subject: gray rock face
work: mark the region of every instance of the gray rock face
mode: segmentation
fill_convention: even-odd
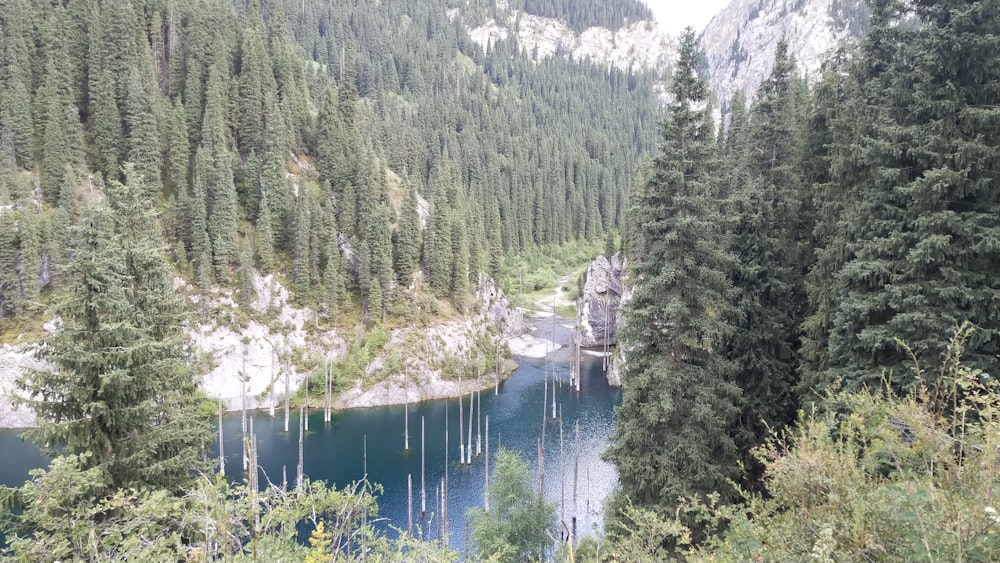
[[[709,81],[721,104],[728,104],[734,92],[742,90],[748,103],[753,100],[758,86],[773,68],[775,47],[782,36],[788,41],[789,51],[795,58],[799,71],[813,81],[818,77],[820,66],[825,57],[842,42],[851,41],[862,35],[867,26],[868,13],[861,0],[797,0],[793,2],[773,0],[733,0],[722,11],[715,15],[701,35],[701,43],[708,69]]]
[[[609,260],[601,255],[591,263],[587,270],[585,283],[582,294],[578,302],[578,332],[581,347],[591,347],[617,344],[617,332],[622,320],[620,306],[626,291],[623,281],[624,269],[620,255],[615,255]]]
[[[528,324],[519,308],[513,307],[507,298],[492,278],[485,274],[480,274],[479,282],[476,294],[480,306],[487,314],[488,320],[500,326],[504,337],[516,337],[528,331]]]

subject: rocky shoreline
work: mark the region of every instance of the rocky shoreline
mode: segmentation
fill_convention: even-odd
[[[253,411],[282,405],[286,384],[290,393],[295,393],[311,370],[298,371],[296,363],[317,365],[343,357],[347,348],[344,338],[332,330],[314,330],[315,312],[289,305],[287,291],[270,276],[256,276],[255,287],[258,299],[251,305],[256,313],[277,319],[267,324],[259,320],[244,321],[240,328],[231,320],[239,309],[228,294],[200,295],[178,280],[176,288],[194,304],[210,310],[202,316],[212,320],[189,328],[193,358],[207,367],[198,378],[198,387],[211,399],[220,401],[227,412],[237,411],[245,407]],[[384,369],[391,358],[404,358],[399,369],[366,389],[360,381],[334,398],[334,409],[374,407],[454,397],[467,393],[475,387],[471,379],[459,380],[444,376],[445,363],[467,366],[479,340],[488,334],[506,344],[514,355],[533,356],[546,342],[525,334],[529,328],[521,311],[512,306],[491,278],[481,276],[476,294],[475,313],[463,318],[419,328],[393,328],[388,343],[365,369],[366,375]],[[16,379],[29,369],[45,369],[46,365],[35,357],[36,342],[0,346],[0,428],[23,428],[35,426],[35,417],[29,408],[14,408],[12,398],[16,391]],[[501,377],[506,378],[518,365],[507,358],[501,367]],[[485,374],[479,380],[481,389],[494,387],[496,379]]]

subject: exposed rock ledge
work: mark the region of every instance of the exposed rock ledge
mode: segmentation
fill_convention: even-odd
[[[358,408],[394,405],[460,396],[473,390],[491,388],[496,384],[496,376],[491,368],[477,377],[476,356],[488,354],[476,345],[486,333],[493,343],[498,338],[505,341],[523,334],[527,329],[527,324],[521,312],[512,306],[490,277],[481,276],[478,284],[476,312],[473,316],[424,328],[399,328],[392,331],[389,342],[367,368],[369,374],[381,369],[394,354],[398,359],[400,350],[404,351],[401,369],[390,374],[380,382],[366,389],[358,382],[350,389],[341,393],[335,402],[335,408]],[[516,363],[502,359],[500,378],[506,378],[516,367]],[[453,373],[447,378],[445,364],[452,361],[452,369],[464,375],[461,384]],[[489,359],[492,367],[494,351],[482,360]]]
[[[631,290],[625,283],[625,266],[620,255],[613,255],[610,260],[603,256],[599,256],[588,266],[584,287],[578,302],[577,337],[582,348],[604,346],[615,347],[618,343],[618,332],[624,321],[623,306],[631,296]],[[610,364],[606,374],[610,386],[621,387],[621,370],[624,364],[624,351],[619,348],[611,352]]]
[[[304,377],[292,360],[293,353],[307,364],[342,356],[346,348],[344,340],[332,331],[317,331],[310,326],[316,313],[306,308],[297,308],[289,304],[287,291],[272,276],[255,278],[257,299],[252,305],[255,310],[277,320],[266,325],[254,320],[242,323],[234,322],[240,309],[228,294],[200,295],[178,279],[175,286],[194,303],[207,309],[206,318],[212,321],[189,328],[193,355],[208,365],[206,373],[198,377],[199,386],[210,398],[221,399],[227,411],[241,410],[244,385],[248,409],[261,409],[282,403],[287,372],[290,392],[296,392]],[[444,376],[444,364],[450,360],[453,370],[474,374],[475,369],[469,366],[474,345],[486,332],[505,341],[523,334],[528,328],[522,313],[512,306],[491,278],[481,276],[477,291],[476,313],[471,317],[420,328],[402,328],[393,330],[388,344],[367,368],[369,374],[381,369],[392,353],[404,358],[401,372],[388,374],[383,381],[365,390],[359,383],[339,396],[335,403],[337,408],[370,407],[458,396],[472,389],[474,377],[465,378],[460,390],[458,380]],[[15,381],[26,369],[42,369],[46,365],[35,358],[36,343],[0,346],[0,428],[33,427],[36,418],[29,409],[14,409],[10,397],[16,392]],[[492,371],[481,376],[480,383],[483,388],[494,386]],[[505,378],[517,365],[507,359],[500,368]]]
[[[620,255],[615,255],[609,260],[603,256],[599,256],[588,266],[585,283],[578,305],[578,331],[581,347],[603,346],[606,344],[610,346],[617,344],[617,332],[622,319],[620,305],[625,295],[626,290],[623,282],[624,268]]]

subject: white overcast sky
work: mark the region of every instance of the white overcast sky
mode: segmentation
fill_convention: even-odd
[[[657,21],[661,27],[676,36],[689,24],[693,27],[696,34],[701,32],[713,16],[728,4],[730,0],[645,0],[646,4],[650,7]]]

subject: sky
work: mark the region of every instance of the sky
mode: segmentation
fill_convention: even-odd
[[[645,0],[646,4],[650,7],[658,23],[664,29],[674,35],[678,35],[687,25],[691,25],[697,34],[703,30],[713,16],[728,4],[730,0]]]

